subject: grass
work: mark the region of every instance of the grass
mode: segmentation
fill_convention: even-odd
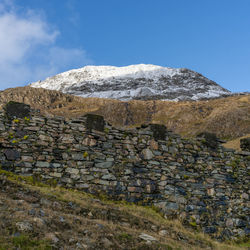
[[[224,147],[234,149],[240,151],[241,151],[240,144],[240,140],[246,138],[250,137],[250,133],[246,135],[235,139],[233,140],[228,141],[228,142],[223,144]]]
[[[82,217],[72,213],[64,209],[61,211],[47,210],[50,208],[44,208],[46,214],[50,214],[50,220],[61,215],[68,221],[71,228],[70,233],[63,228],[61,234],[68,238],[68,234],[75,235],[86,225],[88,229],[93,235],[95,241],[98,242],[105,235],[113,235],[110,240],[114,246],[121,246],[121,250],[126,246],[130,249],[149,249],[148,246],[138,240],[139,234],[143,232],[155,237],[158,241],[152,245],[150,249],[201,249],[205,248],[220,249],[243,249],[249,247],[249,243],[244,242],[237,242],[220,243],[215,241],[208,236],[198,231],[183,227],[180,221],[176,220],[167,220],[153,207],[140,206],[125,202],[119,202],[110,200],[104,195],[97,197],[75,190],[58,187],[54,187],[43,183],[33,181],[31,177],[21,177],[0,169],[0,176],[7,178],[10,183],[17,185],[17,189],[27,189],[29,193],[35,192],[49,200],[59,202],[63,206],[70,202],[85,211],[88,219]],[[2,249],[9,249],[5,246],[13,246],[22,249],[50,249],[50,244],[43,239],[40,231],[38,236],[23,234],[17,237],[10,236],[6,235],[0,239],[1,246],[6,247]],[[99,234],[96,230],[96,224],[101,225],[106,231]],[[156,232],[160,229],[167,230],[168,235],[163,237]],[[81,221],[81,226],[77,225],[74,221],[76,218]],[[159,229],[152,231],[152,226]],[[60,232],[60,228],[55,229]],[[184,241],[179,239],[185,239]]]

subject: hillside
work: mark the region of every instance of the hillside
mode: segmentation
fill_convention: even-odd
[[[152,101],[144,101],[134,100],[126,102],[117,100],[94,98],[83,98],[71,95],[61,93],[62,92],[26,87],[7,89],[7,90],[0,92],[0,105],[10,101],[16,101],[30,104],[33,108],[40,109],[43,113],[68,117],[75,117],[83,115],[87,113],[94,113],[103,115],[105,119],[115,126],[122,127],[132,127],[147,123],[156,123],[165,124],[167,128],[184,136],[194,136],[200,132],[205,131],[216,133],[221,138],[231,139],[246,135],[250,133],[250,95],[239,95],[203,101],[182,102],[160,101],[162,100]]]
[[[16,176],[6,171],[0,170],[0,183],[1,187],[0,192],[0,249],[73,249],[184,249],[247,249],[248,243],[237,244],[232,242],[228,243],[219,243],[202,234],[190,228],[184,228],[178,221],[165,219],[157,212],[152,208],[145,207],[129,204],[110,201],[102,197],[94,197],[81,192],[50,186],[39,182],[33,178]]]
[[[72,70],[58,74],[41,81],[30,84],[31,87],[48,89],[53,90],[57,90],[66,93],[84,97],[111,98],[125,101],[132,100],[172,100],[176,101],[185,100],[198,100],[208,98],[220,97],[230,95],[231,93],[213,81],[194,71],[184,68],[171,68],[148,64],[139,64],[122,67],[106,66],[86,66],[82,68]]]

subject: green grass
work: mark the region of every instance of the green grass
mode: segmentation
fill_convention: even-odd
[[[14,236],[11,238],[6,239],[6,238],[1,237],[0,240],[0,250],[14,249],[29,250],[35,250],[33,249],[40,250],[50,250],[54,249],[50,246],[50,242],[47,242],[43,240],[37,240],[33,239],[28,235],[21,234],[20,236]]]

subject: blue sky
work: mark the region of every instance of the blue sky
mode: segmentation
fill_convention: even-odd
[[[211,0],[207,1],[195,0],[78,0],[0,0],[0,89],[25,85],[37,80],[42,80],[49,76],[74,68],[78,68],[87,65],[106,65],[123,66],[140,63],[153,64],[170,67],[185,67],[199,72],[226,88],[235,92],[250,90],[250,0]]]

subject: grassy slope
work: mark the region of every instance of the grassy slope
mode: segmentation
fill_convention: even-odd
[[[227,142],[228,143],[224,143],[223,146],[227,148],[231,148],[237,150],[241,150],[240,145],[240,139],[246,138],[250,137],[250,134],[246,134],[248,135],[243,136]]]
[[[205,131],[216,133],[221,138],[233,139],[250,133],[250,95],[240,96],[234,96],[225,98],[215,99],[207,101],[191,102],[150,101],[136,101],[122,102],[117,100],[94,98],[84,98],[68,95],[55,91],[51,91],[43,89],[36,89],[27,87],[22,88],[8,89],[0,93],[0,105],[11,100],[28,103],[33,107],[40,109],[44,113],[48,113],[68,117],[76,117],[91,112],[103,115],[109,122],[115,126],[126,127],[131,127],[140,125],[144,123],[159,123],[164,124],[170,129],[185,136],[194,136],[200,132]]]
[[[58,249],[63,246],[66,249],[75,249],[80,246],[85,249],[230,249],[246,249],[249,244],[245,243],[241,246],[231,242],[222,244],[214,241],[207,236],[192,229],[184,228],[178,220],[166,220],[156,211],[152,208],[145,207],[107,200],[103,197],[96,198],[79,191],[68,190],[57,187],[52,187],[36,182],[31,177],[19,177],[0,169],[0,249],[15,249],[17,246],[20,249]],[[17,226],[16,222],[22,222],[29,223],[33,228],[26,231],[21,231]],[[149,243],[139,237],[142,232],[155,237],[156,241]]]

